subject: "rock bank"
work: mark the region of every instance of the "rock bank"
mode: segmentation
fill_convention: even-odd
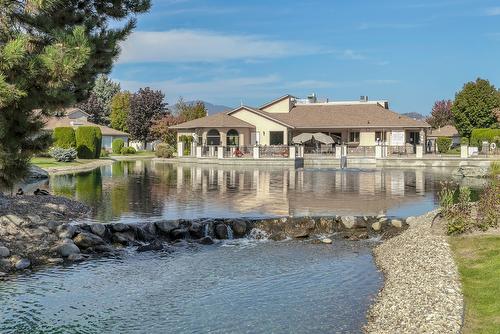
[[[374,251],[377,265],[384,273],[385,278],[384,286],[368,314],[368,323],[365,327],[365,333],[460,333],[463,310],[463,302],[458,272],[445,236],[431,228],[431,222],[437,211],[433,211],[423,216],[406,219],[410,227],[406,231],[376,247]]]

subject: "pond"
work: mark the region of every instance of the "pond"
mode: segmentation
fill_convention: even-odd
[[[377,270],[371,253],[376,240],[349,241],[333,236],[333,245],[315,244],[310,240],[277,242],[247,238],[221,242],[208,246],[189,244],[160,252],[138,253],[132,248],[125,249],[120,255],[66,266],[43,268],[31,274],[22,274],[0,282],[0,333],[224,333],[360,333],[368,306],[382,285],[382,274]],[[27,192],[42,186],[55,194],[71,197],[88,204],[93,210],[90,222],[135,222],[183,218],[351,215],[372,215],[407,216],[422,213],[436,207],[440,182],[450,180],[450,169],[329,169],[233,168],[162,163],[140,160],[128,162],[120,162],[88,172],[51,177],[49,182],[27,186]]]
[[[119,162],[89,172],[51,177],[50,183],[35,186],[46,188],[54,194],[72,197],[91,206],[94,211],[91,220],[102,222],[137,222],[156,219],[261,217],[282,216],[373,215],[405,216],[421,214],[434,208],[437,204],[437,194],[440,188],[440,182],[451,179],[451,169],[328,169],[238,168],[162,163],[144,160]]]

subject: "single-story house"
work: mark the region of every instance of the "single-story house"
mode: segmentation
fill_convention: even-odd
[[[390,110],[387,101],[370,101],[365,97],[357,101],[328,101],[319,102],[314,94],[306,99],[299,99],[290,95],[286,95],[263,105],[258,108],[242,105],[230,111],[219,113],[183,123],[172,127],[176,130],[178,137],[184,135],[193,136],[197,141],[198,145],[247,146],[262,145],[289,145],[293,143],[293,138],[303,133],[324,133],[335,139],[336,143],[344,143],[350,146],[374,146],[381,142],[393,146],[401,146],[425,143],[425,137],[430,125],[423,121],[407,117]]]
[[[436,142],[438,137],[446,137],[452,139],[452,147],[459,146],[461,142],[461,138],[458,131],[454,126],[450,125],[446,125],[446,126],[434,129],[432,129],[428,132],[427,137],[426,148],[428,152],[435,152],[437,146]]]
[[[80,126],[95,126],[100,128],[102,135],[102,149],[110,150],[112,146],[112,141],[119,138],[123,139],[126,145],[128,145],[129,138],[129,134],[106,126],[96,124],[88,121],[89,114],[78,108],[67,108],[60,112],[61,116],[56,116],[46,119],[45,123],[44,130],[51,131],[58,127],[71,127],[76,128]]]

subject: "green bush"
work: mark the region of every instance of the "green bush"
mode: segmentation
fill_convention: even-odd
[[[100,128],[92,126],[81,126],[76,129],[76,142],[77,146],[78,158],[83,159],[95,159],[99,158],[100,154],[102,134]]]
[[[125,145],[124,140],[120,138],[113,140],[112,145],[112,152],[115,154],[120,154],[122,149]]]
[[[166,143],[161,143],[157,145],[156,146],[155,150],[155,154],[157,157],[166,158],[171,158],[174,156],[175,150],[172,146]]]
[[[76,146],[76,141],[75,130],[71,127],[58,127],[54,129],[53,134],[53,146],[56,147],[68,149],[69,148],[75,148]]]
[[[437,145],[439,153],[447,153],[450,149],[452,143],[452,139],[448,137],[438,137],[437,140]]]
[[[498,144],[499,144],[500,133],[500,129],[480,128],[476,129],[473,129],[471,135],[470,144],[473,146],[481,147],[483,141],[486,141],[490,143],[494,142]]]
[[[136,153],[136,149],[132,147],[123,147],[121,150],[121,154],[123,155],[134,154]]]
[[[102,148],[100,155],[101,158],[109,157],[109,152],[107,150],[103,149]]]

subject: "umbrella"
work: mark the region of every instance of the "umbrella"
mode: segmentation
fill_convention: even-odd
[[[307,133],[303,133],[301,134],[296,136],[292,138],[293,143],[301,144],[308,141],[313,140],[313,139],[324,144],[333,144],[334,142],[333,138],[323,133],[313,133],[315,134]]]

